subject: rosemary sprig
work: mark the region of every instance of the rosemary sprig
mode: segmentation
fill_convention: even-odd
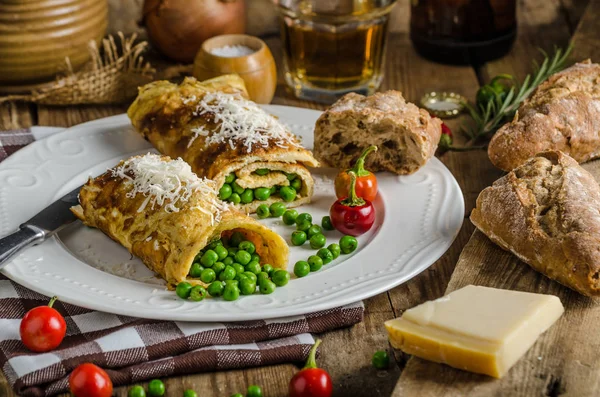
[[[483,137],[491,136],[501,125],[505,121],[512,118],[520,105],[532,92],[535,88],[553,74],[565,68],[566,61],[572,49],[572,45],[569,45],[566,50],[555,48],[554,55],[550,58],[543,50],[544,59],[540,67],[534,60],[534,69],[533,74],[528,74],[521,85],[513,79],[513,85],[504,98],[498,94],[489,99],[487,103],[474,107],[467,103],[464,104],[470,115],[473,120],[472,126],[463,126],[463,130],[473,142]]]

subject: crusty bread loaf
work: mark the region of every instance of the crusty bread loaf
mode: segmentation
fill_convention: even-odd
[[[539,86],[530,97],[520,107],[513,121],[500,128],[491,140],[488,149],[488,155],[494,165],[506,171],[510,171],[538,153],[547,150],[558,150],[562,151],[581,163],[600,156],[600,64],[590,64],[589,60],[573,66],[553,75]]]
[[[513,253],[536,270],[572,289],[587,296],[600,296],[600,187],[591,174],[586,171],[573,159],[564,153],[552,151],[540,153],[481,192],[477,200],[476,208],[472,211],[471,220],[475,226],[501,247]]]
[[[349,168],[359,156],[363,149],[370,145],[378,145],[378,151],[369,155],[366,160],[366,168],[372,171],[389,171],[399,174],[411,174],[424,165],[434,154],[441,135],[441,120],[430,116],[426,111],[406,101],[398,91],[388,91],[367,97],[354,93],[349,93],[335,103],[318,119],[315,129],[314,154],[325,165],[340,168]]]

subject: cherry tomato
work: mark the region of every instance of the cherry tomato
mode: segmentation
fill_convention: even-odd
[[[356,187],[355,186],[357,196],[373,202],[376,197],[378,189],[376,175],[364,169],[364,164],[366,156],[373,151],[377,151],[377,146],[370,146],[366,149],[365,149],[356,162],[353,168],[341,172],[336,176],[335,183],[336,198],[341,198],[348,197],[351,179],[349,174],[352,170],[357,176]]]
[[[373,226],[375,219],[375,210],[373,205],[369,200],[358,197],[355,191],[356,176],[354,172],[350,170],[351,181],[349,198],[339,199],[334,203],[330,209],[330,215],[332,226],[342,233],[353,236],[358,236],[365,233]]]
[[[113,389],[112,381],[108,375],[102,368],[90,363],[84,363],[75,368],[69,377],[69,385],[71,393],[76,397],[109,397],[112,395]]]
[[[61,314],[52,307],[57,298],[55,295],[50,301],[48,305],[36,307],[27,312],[21,321],[20,326],[20,336],[23,343],[27,348],[35,352],[46,352],[54,349],[60,345],[66,333],[66,323]]]
[[[332,383],[330,375],[323,369],[317,367],[315,358],[316,350],[322,340],[317,340],[311,350],[305,367],[292,378],[289,385],[289,397],[330,397],[332,394]]]

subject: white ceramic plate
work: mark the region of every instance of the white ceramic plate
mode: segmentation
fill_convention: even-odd
[[[359,249],[351,255],[343,255],[317,272],[301,279],[292,278],[289,284],[270,295],[245,296],[232,303],[219,299],[207,299],[199,303],[181,300],[172,292],[165,290],[164,283],[122,247],[97,230],[88,228],[77,221],[43,244],[27,249],[6,266],[3,273],[13,280],[33,290],[48,295],[58,295],[62,301],[93,309],[124,315],[177,321],[226,321],[262,319],[298,315],[343,305],[376,295],[409,280],[435,262],[449,247],[460,229],[464,215],[463,196],[454,178],[440,161],[434,158],[413,176],[397,176],[386,173],[378,174],[379,195],[375,203],[377,214],[376,224],[369,233],[359,238]],[[96,176],[130,155],[153,151],[150,145],[133,130],[126,115],[119,115],[79,125],[27,146],[0,163],[0,236],[7,234],[53,201],[85,182],[88,176]],[[267,110],[276,115],[301,137],[306,147],[311,148],[313,144],[313,126],[320,113],[314,110],[268,105]],[[318,169],[313,172],[316,181],[314,201],[299,211],[311,213],[316,224],[327,213],[334,199],[333,181],[335,169]],[[288,269],[292,272],[294,263],[315,253],[307,244],[302,247],[292,247]],[[280,220],[269,219],[264,221],[289,241],[293,227],[284,225]],[[337,242],[341,235],[337,232],[327,232],[328,243]]]

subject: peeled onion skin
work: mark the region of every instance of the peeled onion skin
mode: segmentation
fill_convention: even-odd
[[[145,0],[143,8],[143,16],[142,23],[146,28],[151,42],[160,52],[172,59],[180,62],[191,63],[202,44],[206,39],[223,34],[232,34],[245,33],[245,7],[244,0]]]

